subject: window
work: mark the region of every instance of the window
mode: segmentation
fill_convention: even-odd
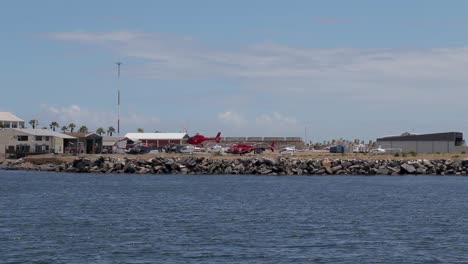
[[[11,128],[11,122],[7,121],[4,121],[3,124],[4,128]]]
[[[24,127],[24,122],[19,122],[19,126],[20,128],[24,128],[25,126]]]
[[[16,122],[12,122],[12,124],[11,122],[12,128],[18,128],[18,123]]]
[[[49,141],[50,139],[50,137],[49,136],[45,136],[45,141]]]
[[[30,146],[28,145],[17,145],[16,148],[17,151],[20,152],[26,153],[30,152]]]
[[[35,139],[37,141],[42,141],[42,136],[36,136]]]
[[[28,141],[28,136],[18,136],[17,139],[19,141]]]

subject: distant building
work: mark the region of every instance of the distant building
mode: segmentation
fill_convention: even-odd
[[[122,152],[122,154],[126,146],[126,142],[125,142],[122,144],[119,143],[125,139],[124,137],[108,136],[102,136],[102,142],[103,154],[104,152],[109,153],[117,153]],[[118,149],[120,149],[123,151],[118,151]]]
[[[74,137],[60,133],[45,129],[0,129],[0,155],[5,156],[20,157],[33,154],[54,153],[64,153],[65,140],[73,140]]]
[[[134,142],[140,142],[146,145],[156,146],[157,147],[161,147],[172,144],[185,144],[189,137],[186,133],[127,133],[124,137]]]
[[[66,134],[73,137],[73,139],[65,140],[65,148],[66,146],[65,152],[69,153],[96,154],[101,153],[102,149],[102,142],[103,144],[102,136],[92,132],[68,132],[64,134]]]
[[[417,153],[458,153],[464,151],[468,151],[463,138],[463,133],[459,132],[446,132],[442,133],[422,134],[415,134],[405,133],[399,136],[390,136],[379,138],[377,140],[376,145],[380,145],[384,149],[401,149],[402,152],[409,152],[413,151]]]
[[[25,124],[24,125],[24,120],[21,119],[15,115],[9,112],[0,112],[0,128],[24,128]]]

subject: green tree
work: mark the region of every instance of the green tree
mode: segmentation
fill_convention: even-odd
[[[144,129],[142,128],[138,128],[137,131],[139,133],[144,133]]]
[[[115,127],[114,129],[111,125],[109,128],[108,126],[107,132],[109,136],[112,136],[113,133],[115,133]]]
[[[105,133],[105,130],[101,127],[99,127],[96,131],[97,134],[101,135]]]
[[[33,119],[29,121],[29,123],[32,127],[34,130],[39,124],[38,120],[34,119]]]
[[[83,125],[79,128],[79,132],[86,133],[88,132],[88,128],[84,125]]]
[[[68,127],[69,127],[71,132],[73,133],[74,129],[75,127],[76,129],[76,125],[74,123],[70,123]]]
[[[54,121],[50,123],[50,129],[52,129],[53,131],[57,130],[55,129],[60,127],[58,123],[59,122]]]
[[[68,127],[66,126],[62,126],[61,131],[64,133],[68,131]]]

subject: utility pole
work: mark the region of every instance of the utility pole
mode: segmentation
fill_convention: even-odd
[[[117,134],[120,135],[120,68],[122,63],[120,62],[116,62],[117,66],[118,74],[118,84],[117,82],[118,90],[117,107],[117,118],[118,116],[117,125]]]

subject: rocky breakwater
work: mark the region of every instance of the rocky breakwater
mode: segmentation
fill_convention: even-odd
[[[14,170],[29,170],[82,173],[106,173],[171,174],[238,174],[261,175],[468,175],[468,160],[375,160],[341,159],[327,160],[286,158],[280,157],[273,159],[258,157],[227,159],[196,157],[170,158],[156,157],[149,160],[134,158],[124,158],[104,157],[92,158],[80,157],[68,163],[62,162],[53,162],[42,164],[35,164],[23,159],[12,161],[5,161],[0,164],[0,168]]]

